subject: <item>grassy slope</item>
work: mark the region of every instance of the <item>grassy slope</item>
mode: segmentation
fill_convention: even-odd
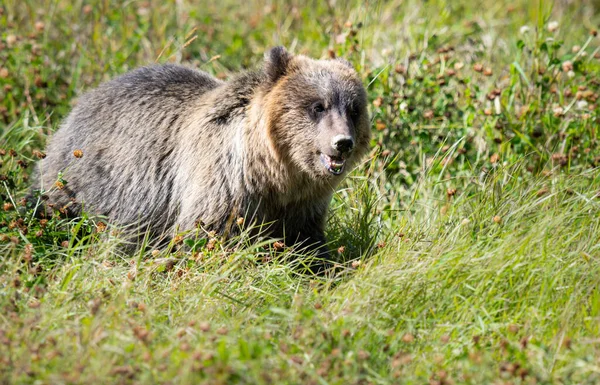
[[[8,0],[0,16],[0,147],[8,152],[2,158],[0,236],[0,376],[5,383],[86,383],[125,382],[378,384],[397,383],[596,383],[600,381],[600,236],[598,155],[598,60],[594,58],[599,40],[588,33],[599,21],[593,3],[581,2],[577,6],[486,1],[480,6],[439,0],[337,5],[246,2],[192,5],[185,2],[53,3]],[[258,63],[265,48],[277,44],[315,56],[339,55],[350,59],[362,72],[370,94],[375,136],[370,160],[354,172],[334,199],[328,231],[334,249],[339,247],[340,273],[334,277],[300,277],[285,253],[276,255],[257,240],[200,241],[195,252],[174,247],[153,252],[151,247],[133,255],[122,255],[116,237],[87,218],[67,222],[56,217],[44,225],[14,210],[25,190],[35,154],[69,109],[70,101],[84,90],[127,69],[157,60],[190,63],[218,76]],[[548,31],[548,20],[558,20],[559,31]],[[586,57],[573,51],[573,45],[585,46]],[[498,89],[499,115],[496,110],[494,89]]]

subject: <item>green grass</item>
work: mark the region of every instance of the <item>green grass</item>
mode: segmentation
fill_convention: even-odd
[[[591,32],[600,25],[600,4],[596,1],[484,1],[478,6],[466,1],[316,2],[155,2],[7,1],[0,8],[0,339],[0,383],[61,383],[423,384],[595,384],[600,382],[600,149],[598,143],[600,79],[599,39]],[[361,72],[371,103],[374,136],[371,154],[336,192],[326,232],[340,268],[335,276],[302,276],[293,250],[274,253],[271,240],[240,238],[224,240],[203,233],[197,243],[179,244],[177,238],[166,248],[124,253],[118,233],[87,216],[66,220],[58,213],[45,223],[35,219],[21,201],[28,189],[28,178],[44,144],[82,92],[131,68],[155,62],[183,62],[223,78],[260,63],[264,50],[276,45],[316,57],[343,56]]]

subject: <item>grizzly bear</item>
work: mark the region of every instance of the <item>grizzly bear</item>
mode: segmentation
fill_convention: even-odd
[[[193,229],[200,224],[206,229],[220,234],[233,232],[237,218],[243,217],[245,224],[267,229],[270,236],[282,239],[286,245],[302,245],[327,256],[324,226],[329,204],[337,184],[367,151],[370,137],[366,92],[358,75],[349,63],[343,60],[317,60],[289,53],[281,46],[267,52],[261,68],[239,74],[226,83],[203,72],[176,65],[157,65],[136,69],[102,85],[80,97],[76,106],[50,140],[46,158],[39,162],[35,188],[41,188],[50,207],[77,216],[82,209],[89,213],[103,215],[116,224],[141,226],[154,237],[170,232]]]

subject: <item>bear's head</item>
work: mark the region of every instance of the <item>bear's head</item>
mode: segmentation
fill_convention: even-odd
[[[313,178],[332,182],[354,166],[359,159],[368,150],[370,135],[370,126],[367,108],[366,92],[360,79],[350,63],[343,60],[316,60],[300,55],[292,55],[280,46],[266,52],[263,70],[269,84],[265,95],[268,137],[278,158]]]

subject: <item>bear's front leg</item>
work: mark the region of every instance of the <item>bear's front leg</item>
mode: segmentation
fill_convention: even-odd
[[[301,266],[305,267],[310,273],[320,275],[325,274],[332,269],[333,265],[331,255],[323,232],[313,233],[300,232],[292,243],[298,250],[300,250],[309,257],[303,260]]]

